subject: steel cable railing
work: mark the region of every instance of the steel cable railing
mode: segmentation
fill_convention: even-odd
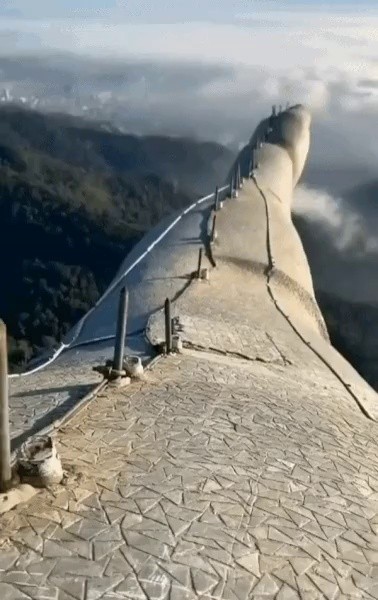
[[[14,379],[32,375],[52,364],[65,350],[82,345],[74,343],[79,337],[88,318],[114,290],[121,282],[166,236],[181,220],[182,218],[198,206],[205,202],[217,197],[215,192],[197,200],[188,207],[163,231],[153,243],[148,246],[147,250],[140,255],[128,268],[115,279],[96,303],[82,318],[77,325],[77,329],[72,339],[67,343],[62,342],[52,356],[43,363],[33,369],[20,373],[9,375],[9,378]],[[85,341],[85,345],[107,341],[115,338],[115,334],[113,335],[100,337]],[[218,193],[222,193],[230,189],[231,183],[218,189]]]
[[[217,205],[219,198],[219,194],[229,190],[229,198],[237,197],[238,191],[242,186],[242,178],[240,161],[238,160],[234,168],[230,179],[230,183],[220,188],[217,187],[215,192],[201,198],[193,203],[182,212],[135,261],[131,264],[129,268],[116,278],[97,302],[82,318],[76,326],[77,329],[73,337],[68,343],[62,342],[52,356],[43,363],[32,369],[22,373],[9,375],[9,378],[17,378],[31,375],[45,368],[54,362],[65,350],[75,348],[85,344],[98,343],[110,340],[115,338],[115,334],[90,339],[80,343],[75,344],[79,337],[88,318],[114,290],[120,283],[166,236],[181,220],[185,216],[195,208],[205,202],[214,198]],[[258,151],[264,143],[258,138],[255,143],[250,145],[250,158],[247,173],[247,178],[252,178],[255,171],[259,168],[258,157]],[[269,123],[283,111],[281,105],[277,113],[276,106],[273,106],[271,115],[269,118]],[[266,134],[264,141],[268,141]]]

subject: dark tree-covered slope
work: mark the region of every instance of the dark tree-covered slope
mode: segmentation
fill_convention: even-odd
[[[215,175],[215,164],[229,161],[229,152],[216,144],[198,144],[192,141],[166,138],[139,138],[106,131],[77,119],[61,116],[50,116],[11,108],[0,110],[0,240],[2,284],[0,294],[0,315],[7,323],[10,336],[10,366],[22,365],[37,352],[56,343],[77,320],[93,305],[112,278],[120,263],[136,242],[166,215],[186,206],[201,188],[196,172],[201,176],[204,188],[207,169]]]
[[[40,113],[9,106],[0,109],[0,142],[18,148],[28,148],[34,151],[46,153],[71,165],[81,167],[90,172],[102,171],[123,174],[137,173],[142,174],[153,173],[164,179],[168,180],[184,191],[197,194],[206,193],[212,187],[219,183],[219,174],[225,173],[232,163],[234,156],[232,152],[223,146],[212,142],[201,142],[189,139],[174,137],[125,135],[116,131],[106,124],[95,123],[66,115]]]

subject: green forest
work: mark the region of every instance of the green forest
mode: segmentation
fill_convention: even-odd
[[[125,136],[77,119],[58,115],[43,115],[34,112],[9,108],[0,110],[0,242],[3,283],[0,295],[0,316],[7,323],[9,338],[9,362],[12,370],[21,368],[35,355],[59,342],[72,325],[93,306],[116,272],[119,265],[136,242],[165,216],[188,205],[194,196],[205,191],[205,186],[213,185],[220,165],[225,173],[233,157],[230,152],[217,144],[206,144],[180,139]]]

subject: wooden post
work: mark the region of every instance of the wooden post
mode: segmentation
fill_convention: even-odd
[[[8,377],[7,335],[5,323],[0,319],[0,492],[6,492],[9,488],[11,484],[12,475],[11,470],[10,428],[9,425],[9,400]]]
[[[113,368],[116,371],[121,372],[123,368],[124,347],[126,334],[129,292],[124,286],[120,293],[118,311],[117,325],[115,345],[114,353]]]
[[[166,348],[166,353],[167,355],[171,353],[172,349],[172,331],[171,308],[171,304],[169,299],[167,298],[165,302],[165,326]]]

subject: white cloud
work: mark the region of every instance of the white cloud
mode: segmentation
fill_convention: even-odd
[[[182,133],[238,144],[248,139],[255,125],[270,109],[271,105],[302,102],[308,104],[314,113],[312,145],[307,179],[320,188],[345,190],[377,177],[378,143],[376,124],[378,109],[378,12],[368,11],[359,6],[352,12],[321,7],[315,12],[301,10],[291,11],[268,10],[264,2],[254,2],[255,11],[248,10],[248,0],[195,0],[181,3],[182,13],[176,10],[174,19],[168,9],[173,0],[120,0],[118,16],[107,20],[3,20],[0,26],[0,53],[24,53],[27,47],[48,52],[55,49],[106,59],[122,71],[122,61],[150,61],[147,67],[140,62],[125,84],[121,83],[116,90],[124,112],[159,132]],[[376,273],[377,233],[362,211],[345,206],[337,194],[333,196],[324,191],[302,188],[297,194],[296,211],[327,234],[334,243],[336,253],[348,253],[360,257],[355,273],[359,274],[364,255],[370,258]],[[148,3],[155,8],[147,22],[129,22],[137,16],[139,4],[146,8]],[[75,81],[89,86],[86,69],[77,70]],[[193,15],[193,22],[180,22],[179,15]],[[109,93],[108,82],[99,93]],[[197,77],[192,65],[201,65]],[[203,64],[223,67],[203,69]],[[197,21],[201,13],[207,22]],[[356,285],[351,280],[349,292]],[[103,64],[98,70],[107,71]],[[162,23],[165,14],[168,23]]]
[[[47,51],[52,48],[114,60],[128,59],[172,62],[181,67],[181,74],[177,76],[176,98],[171,90],[151,90],[147,79],[145,97],[149,107],[154,106],[163,113],[179,101],[191,117],[201,123],[199,133],[205,118],[212,113],[223,120],[218,129],[220,139],[229,139],[236,119],[251,128],[253,123],[264,115],[273,103],[302,102],[308,104],[315,114],[313,156],[316,161],[331,163],[340,162],[345,154],[359,162],[375,165],[378,159],[378,142],[370,121],[378,113],[378,36],[378,13],[365,10],[342,12],[323,8],[312,12],[308,10],[284,11],[262,9],[264,3],[258,2],[259,10],[235,10],[241,7],[248,7],[248,1],[233,1],[234,13],[221,1],[222,15],[233,14],[235,18],[229,22],[145,23],[132,23],[122,20],[122,10],[117,18],[93,21],[67,20],[34,21],[7,19],[0,26],[0,51],[12,54],[18,49],[23,52],[28,45]],[[185,86],[185,65],[196,63],[230,66],[227,72],[191,89]],[[332,152],[316,141],[327,129]],[[125,94],[131,101],[137,97],[130,88]],[[210,3],[206,0],[204,14],[211,15]],[[163,14],[168,14],[167,7],[173,3],[165,1]],[[240,141],[240,127],[235,132],[235,141]],[[1,30],[8,32],[1,46]],[[343,144],[334,152],[338,137]],[[245,131],[245,140],[251,131]]]
[[[245,69],[251,69],[250,76],[256,77],[261,89],[270,98],[286,95],[294,95],[300,100],[308,102],[317,109],[327,109],[331,85],[344,83],[345,90],[339,101],[344,110],[354,111],[361,96],[354,97],[361,79],[368,81],[378,79],[378,66],[372,59],[378,52],[378,16],[351,15],[322,13],[267,11],[259,16],[259,23],[244,21],[238,24],[191,23],[151,24],[133,24],[111,20],[93,21],[62,20],[48,21],[24,21],[10,20],[4,21],[0,29],[19,32],[19,40],[28,35],[37,34],[41,48],[54,48],[117,58],[123,57],[146,58],[154,60],[194,61],[233,65]],[[375,106],[376,94],[372,96],[365,95],[362,100],[369,109]],[[365,92],[371,91],[367,83]],[[250,80],[250,91],[254,83]]]
[[[346,205],[342,198],[333,196],[325,192],[318,189],[313,189],[304,185],[299,185],[295,194],[294,209],[294,213],[304,217],[311,222],[327,230],[333,241],[334,247],[342,252],[351,252],[354,256],[363,257],[371,253],[376,254],[378,251],[378,239],[374,231],[370,231],[361,214]]]

